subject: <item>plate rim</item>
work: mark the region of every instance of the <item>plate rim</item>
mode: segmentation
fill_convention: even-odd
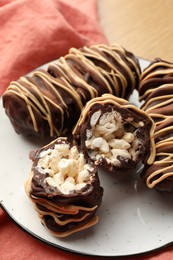
[[[63,245],[57,244],[56,244],[43,238],[30,230],[17,220],[9,211],[6,207],[1,199],[0,197],[0,206],[7,214],[14,223],[22,230],[36,239],[52,247],[57,248],[61,250],[75,254],[87,256],[98,257],[125,257],[140,256],[152,253],[153,252],[158,251],[169,246],[173,244],[173,240],[150,250],[147,250],[147,249],[141,252],[134,253],[116,254],[109,255],[105,254],[106,255],[102,254],[101,255],[89,253],[81,251],[77,251],[77,250],[62,246]],[[136,57],[139,59],[140,67],[143,63],[146,65],[150,62],[146,60],[139,57]],[[2,97],[0,97],[1,105],[2,103]],[[42,66],[47,66],[49,63],[44,65]],[[145,68],[141,68],[142,71]]]

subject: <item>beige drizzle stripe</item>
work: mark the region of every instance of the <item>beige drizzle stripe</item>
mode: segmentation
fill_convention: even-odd
[[[156,156],[169,156],[173,157],[173,154],[166,152],[161,152],[156,154],[158,155]],[[164,158],[163,160],[165,160]]]
[[[152,98],[147,102],[148,104],[146,105],[148,105],[154,101],[158,101],[163,99],[164,98],[168,100],[161,102],[158,104],[154,105],[151,107],[145,110],[145,109],[144,107],[143,110],[144,110],[148,113],[152,110],[155,109],[162,107],[166,105],[168,105],[168,104],[173,102],[173,95],[167,95],[163,96]]]
[[[49,121],[50,132],[50,136],[53,136],[54,131],[58,134],[60,133],[63,128],[64,124],[64,109],[56,103],[51,100],[53,99],[51,99],[46,96],[44,96],[45,100],[46,100],[59,110],[61,115],[61,123],[58,125],[62,125],[61,126],[60,132],[53,124],[50,110],[49,108],[49,113],[47,117],[48,123]],[[50,78],[44,73],[40,71],[37,71],[32,74],[35,76],[37,76],[43,79],[49,86],[57,96],[58,97],[60,101],[66,109],[66,113],[68,114],[67,106],[61,96],[52,84],[52,82],[50,82]],[[56,83],[57,85],[57,82]]]
[[[163,156],[166,157],[161,160],[156,161],[155,160],[153,164],[160,164],[161,165],[163,163],[171,163],[172,165],[173,154],[172,153],[164,152],[159,152],[161,153],[157,153],[158,158],[159,156]],[[172,161],[169,161],[170,160]]]
[[[101,68],[102,67],[97,67],[98,71],[100,71],[103,76],[107,80],[107,84],[110,85],[109,82],[110,81],[112,85],[111,87],[111,91],[108,92],[111,94],[114,92],[116,96],[120,96],[120,86],[122,87],[121,88],[122,92],[121,97],[125,97],[123,96],[125,91],[124,90],[125,86],[123,85],[121,76],[117,73],[115,71],[111,70],[111,72],[108,72]],[[121,85],[120,84],[118,81],[118,79],[120,80],[121,84]]]
[[[12,86],[10,84],[10,88],[8,88],[8,93],[12,93],[24,100],[26,104],[28,110],[31,117],[31,118],[33,125],[35,131],[38,132],[38,126],[36,121],[35,118],[34,114],[31,108],[32,107],[36,110],[38,110],[28,99],[24,94],[19,88],[17,90],[16,88],[17,92],[15,92],[15,89],[14,86]],[[12,87],[12,88],[14,90],[11,90],[11,86]],[[39,112],[40,114],[40,111]]]
[[[54,236],[61,237],[66,237],[72,234],[86,229],[98,223],[98,216],[94,216],[89,222],[79,227],[69,231],[63,232],[55,232],[49,229],[49,230]],[[43,224],[46,225],[44,219],[42,219]]]
[[[86,51],[88,50],[88,52],[84,52],[85,56],[87,57],[91,57],[96,58],[96,59],[101,61],[107,65],[111,70],[111,72],[108,72],[102,68],[98,66],[97,67],[97,71],[96,69],[97,74],[101,77],[103,81],[105,81],[110,94],[111,93],[112,95],[112,88],[110,88],[109,84],[110,83],[106,81],[106,78],[109,78],[110,81],[115,84],[115,92],[118,85],[117,79],[113,81],[112,79],[113,77],[116,78],[116,77],[120,79],[120,81],[123,81],[122,85],[125,86],[127,82],[126,81],[123,74],[119,71],[117,67],[113,66],[110,62],[99,53],[93,50],[86,47],[82,48]],[[110,49],[106,48],[100,49],[96,47],[98,46],[93,46],[94,48],[102,51],[105,52],[109,53],[115,60],[114,53],[112,53]],[[90,50],[93,54],[88,54]],[[100,72],[101,72],[101,74],[97,73]],[[126,66],[126,65],[127,64],[123,65]],[[102,76],[103,74],[104,76],[104,77]],[[110,76],[111,74],[112,78]]]
[[[134,59],[130,58],[130,57],[126,56],[126,58],[129,61],[129,63],[131,63],[136,70],[137,74],[140,76],[141,72],[140,72],[140,69],[139,66],[137,66],[136,61],[134,61]],[[132,73],[132,79],[134,79],[135,80],[135,78]],[[133,72],[132,72],[133,73]]]
[[[117,62],[128,70],[128,68],[127,64],[125,64],[119,54],[115,52],[113,52],[109,49],[108,49],[104,46],[100,46],[99,50],[101,50],[103,52],[108,53],[112,58],[113,56],[113,59],[117,61]],[[119,75],[122,77],[121,80],[123,82],[123,86],[127,85],[127,81],[124,75],[120,71],[117,67],[113,66],[110,62],[105,59],[105,63],[114,71],[117,72],[118,70]],[[131,71],[130,72],[131,74]]]
[[[157,144],[162,144],[163,143],[164,144],[165,143],[165,139],[164,139],[160,141],[156,144],[156,151],[157,149]],[[172,141],[173,139],[173,137],[169,137],[171,138],[167,138],[166,141]]]
[[[55,62],[50,64],[50,66],[54,68],[56,70],[57,70],[59,75],[58,79],[61,78],[62,80],[63,77],[70,81],[70,80],[67,75],[67,72],[66,74],[62,68],[62,64],[58,62],[60,61],[58,60],[56,61]]]
[[[67,73],[66,74],[62,68],[61,69],[62,65],[63,64],[56,62],[58,63],[54,63],[50,65],[55,68],[59,73],[61,75],[60,77],[63,82],[67,85],[65,86],[64,86],[61,84],[60,86],[66,90],[75,98],[76,102],[77,103],[79,108],[82,109],[83,107],[83,106],[80,95],[77,92],[72,86],[72,81],[70,77],[69,77]],[[70,74],[71,74],[70,76],[74,79],[72,80],[76,80],[77,76],[71,69]],[[82,92],[81,94],[84,99],[85,99],[85,96]],[[52,81],[56,84],[57,86],[57,82],[56,81]],[[71,94],[70,92],[69,90],[71,90]],[[68,111],[67,112],[69,115]]]
[[[120,90],[120,89],[117,78],[119,78],[121,82],[122,80],[122,79],[121,75],[117,73],[117,69],[114,67],[115,68],[111,68],[111,72],[108,72],[100,67],[97,67],[98,71],[100,71],[104,78],[103,77],[104,81],[107,77],[112,84],[112,87],[114,87],[114,92],[115,92],[117,96],[119,96]],[[85,52],[85,56],[88,57],[96,58],[105,63],[109,66],[110,63],[102,56],[97,53],[93,50],[87,47],[82,48],[87,52]],[[108,84],[107,88],[108,86],[109,88],[109,84],[106,80],[106,84]],[[108,91],[111,93],[112,93],[112,91]],[[123,84],[122,86],[124,87],[124,84],[122,83]],[[123,92],[125,92],[124,89]],[[123,95],[122,96],[123,98]]]
[[[62,87],[70,93],[70,94],[75,100],[78,105],[78,106],[80,110],[84,107],[83,106],[80,95],[76,92],[78,91],[76,91],[72,88],[70,83],[65,79],[62,78],[62,79],[67,86],[67,87],[62,85]],[[68,91],[69,89],[73,90],[73,93],[71,90],[71,94],[70,91]]]
[[[164,89],[166,87],[170,87],[171,86],[172,88],[172,84],[166,83],[167,84],[162,84],[162,85],[156,88],[156,87],[148,89],[147,89],[143,95],[139,96],[139,99],[140,101],[144,99],[144,101],[146,97],[150,95],[148,94],[151,94],[154,90],[158,89],[156,90]]]
[[[61,96],[52,84],[52,82],[50,82],[50,77],[41,71],[35,71],[34,73],[33,71],[33,76],[37,76],[43,79],[43,81],[45,81],[49,86],[52,90],[56,94],[60,101],[64,106],[67,110],[67,106]],[[64,122],[64,109],[60,108],[62,107],[60,106],[56,103],[51,100],[53,99],[51,99],[46,96],[44,96],[45,100],[46,100],[59,110],[61,115],[61,129],[63,128]],[[49,113],[48,120],[50,128],[50,136],[53,136],[53,128],[57,134],[58,133],[62,130],[58,131],[53,125],[53,123],[51,119],[51,113],[49,108]]]
[[[97,74],[97,77],[100,77],[101,79],[106,85],[108,92],[112,94],[112,89],[106,79],[100,72],[101,71],[98,66],[97,68],[96,65],[91,61],[86,58],[84,57],[86,56],[82,56],[82,59],[80,55],[78,57],[78,53],[76,51],[75,55],[76,59],[79,58],[80,58],[84,65],[88,70],[93,72],[93,74]],[[98,97],[98,93],[96,89],[91,86],[87,84],[88,86],[92,87],[95,91],[94,97],[93,95],[92,98],[96,97],[97,95]]]
[[[119,46],[115,44],[113,44],[110,46],[112,51],[115,52],[121,50],[121,51],[126,59],[127,59],[129,63],[131,63],[136,70],[136,72],[138,75],[139,77],[141,73],[140,70],[140,68],[139,67],[134,59],[134,58],[129,57],[126,53],[125,49],[121,47],[117,47]],[[131,82],[135,84],[135,78],[132,71],[130,70],[131,73],[130,73],[132,76],[131,80],[133,81]],[[125,67],[128,65],[124,62],[125,66],[126,65]],[[133,89],[134,87],[136,85],[133,85]],[[128,67],[129,69],[129,66]]]
[[[52,90],[57,96],[60,101],[64,106],[65,107],[67,108],[67,105],[66,104],[59,93],[52,84],[53,83],[55,83],[57,86],[58,81],[57,83],[54,79],[53,81],[53,77],[48,76],[47,74],[42,71],[35,71],[34,73],[33,71],[33,76],[36,76],[42,79],[47,83]]]
[[[134,77],[134,76],[131,70],[127,64],[122,58],[120,54],[114,51],[109,50],[111,49],[103,48],[104,49],[101,48],[102,51],[109,54],[111,57],[117,61],[118,61],[119,64],[128,72],[129,76],[132,75],[133,75],[133,79]],[[126,79],[123,74],[119,71],[120,75],[122,75],[123,76],[124,84],[128,83],[127,82]],[[134,82],[132,78],[130,77],[132,81],[133,86],[134,88]],[[115,70],[115,68],[116,67],[112,66],[112,69]],[[123,55],[124,56],[126,56],[124,52]]]
[[[47,118],[47,119],[50,124],[51,127],[51,121],[49,121],[50,116],[51,118],[51,113],[49,107],[46,102],[46,100],[45,102],[46,96],[44,96],[38,88],[24,77],[23,77],[20,79],[24,82],[25,82],[31,86],[37,93],[41,99],[45,107],[45,110],[44,115],[45,113],[45,118]],[[32,95],[33,99],[32,97],[33,102],[35,100],[36,105],[39,107],[40,111],[42,111],[43,113],[44,109],[43,111],[43,106],[39,103],[37,99],[36,100],[34,95]],[[28,90],[25,88],[22,90],[25,91],[25,89]]]
[[[70,59],[75,60],[76,56],[71,54],[69,54],[65,56],[65,58],[61,57],[60,60],[67,70],[70,70],[71,73],[74,73],[72,74],[77,82],[82,84],[89,92],[91,96],[91,98],[94,98],[97,93],[96,89],[94,88],[90,85],[86,83],[86,81],[77,76],[73,71],[68,64],[66,60],[66,58],[70,58]]]
[[[83,50],[88,52],[84,52],[84,54],[86,57],[90,57],[95,58],[98,60],[102,61],[104,63],[110,68],[113,70],[114,70],[118,69],[116,68],[105,58],[99,53],[90,48],[86,47],[82,48],[85,49]],[[111,52],[109,48],[109,51],[108,50],[108,48],[103,48],[103,46],[99,46],[99,47],[95,45],[93,46],[91,47],[93,47],[99,51],[101,51],[106,52],[107,50],[110,55]],[[74,49],[73,49],[73,50],[77,51]]]
[[[81,108],[81,110],[83,106],[80,95],[79,96],[75,88],[73,87],[72,86],[73,83],[77,81],[78,76],[71,70],[70,73],[70,77],[69,75],[69,71],[65,73],[63,69],[62,64],[57,62],[56,64],[52,64],[51,66],[52,66],[59,72],[61,80],[63,80],[67,86],[68,88],[73,89],[71,90],[75,93],[74,94],[78,95],[78,97],[76,101]],[[84,99],[85,99],[85,95],[82,93],[80,93]]]
[[[143,105],[143,110],[147,110],[146,109],[151,103],[155,101],[162,100],[163,98],[168,99],[170,99],[170,97],[173,98],[173,95],[172,95],[168,94],[170,95],[159,96],[151,98],[146,102],[145,103],[144,107]],[[164,84],[166,85],[163,85],[161,86],[168,87],[170,86],[170,84]],[[156,89],[152,89],[151,89],[150,93],[152,93]],[[157,88],[158,91],[159,89],[160,88]],[[164,89],[163,87],[161,89],[160,87],[161,90],[163,88]],[[155,108],[155,105],[154,106]]]
[[[171,176],[173,176],[173,171],[168,173],[164,173],[164,172],[168,170],[173,169],[173,165],[166,167],[162,169],[160,169],[152,173],[147,179],[147,186],[150,188],[152,188],[157,184],[167,178]],[[164,174],[156,180],[152,182],[151,181],[152,178],[160,174],[161,173],[162,173]]]
[[[33,203],[40,204],[38,205],[43,206],[49,210],[55,212],[63,214],[76,214],[80,211],[78,209],[70,205],[71,206],[65,206],[67,207],[63,206],[61,207],[60,205],[54,204],[48,201],[49,200],[44,200],[37,198],[33,198],[33,196],[31,196],[31,201],[32,199]]]
[[[37,203],[44,205],[45,202],[47,205],[48,206],[49,205],[53,207],[54,208],[61,209],[59,210],[63,210],[67,211],[66,210],[70,212],[70,211],[74,212],[78,212],[79,210],[88,211],[88,212],[92,211],[97,208],[97,205],[90,208],[88,207],[84,207],[75,205],[61,206],[60,206],[55,203],[51,202],[47,199],[43,199],[43,198],[36,197],[32,195],[31,198]]]
[[[166,127],[164,129],[160,129],[160,130],[155,132],[154,136],[156,139],[158,135],[164,133],[169,132],[167,131],[173,130],[173,126],[170,126]],[[172,140],[173,137],[169,137],[171,138],[166,138],[166,140]],[[160,142],[164,141],[165,143],[165,139]],[[159,142],[158,143],[159,145]]]
[[[173,142],[168,141],[168,142],[167,141],[166,139],[164,143],[156,144],[156,147],[159,148],[166,146],[167,144],[168,143],[170,145],[171,143],[173,147]]]
[[[42,71],[41,74],[39,72],[38,76],[40,76],[41,75],[45,81],[49,84],[52,90],[56,93],[58,97],[61,101],[61,102],[67,109],[67,106],[62,97],[58,92],[58,91],[52,84],[52,83],[56,85],[67,92],[68,93],[73,97],[78,105],[78,106],[80,109],[84,106],[83,105],[82,103],[79,95],[71,85],[72,84],[69,84],[67,80],[62,78],[60,79],[66,83],[67,87],[64,85],[56,81],[58,80],[54,79],[56,78],[50,77],[46,74],[45,75]]]
[[[173,68],[169,69],[170,68],[165,68],[163,69],[158,69],[155,71],[150,73],[145,79],[146,80],[151,79],[149,78],[154,78],[156,76],[157,78],[159,74],[161,78],[163,75],[167,75],[173,73]]]
[[[34,104],[36,104],[42,112],[44,114],[46,114],[46,111],[42,105],[40,105],[40,104],[36,98],[35,95],[31,94],[31,92],[21,84],[20,83],[16,81],[17,82],[11,82],[11,84],[8,89],[9,90],[14,93],[16,94],[20,94],[17,96],[21,96],[22,99],[22,96],[26,103],[27,103],[31,105],[35,108]],[[23,82],[25,78],[20,78]],[[33,85],[30,86],[35,90],[33,87],[35,86]],[[33,104],[28,100],[30,99],[33,103]],[[27,84],[30,82],[25,81]],[[38,92],[39,96],[41,95]],[[37,92],[39,91],[37,90],[36,90]],[[15,91],[16,89],[16,92],[14,92]],[[39,111],[38,108],[37,110]],[[43,102],[44,104],[44,101]]]
[[[145,91],[145,93],[144,94],[139,96],[139,101],[145,100],[146,97],[152,92],[153,92],[153,90],[152,88],[150,92],[150,90]]]
[[[145,97],[146,99],[148,95],[149,96],[152,92],[156,90],[163,89],[166,87],[172,87],[173,85],[171,84],[162,84],[162,85],[156,88],[151,88],[147,90],[146,90],[144,94],[139,96],[139,99],[140,101],[144,99],[145,101]],[[159,96],[159,97],[155,97],[156,99],[160,97],[162,97],[164,96]],[[170,94],[169,97],[171,96]]]
[[[35,131],[38,132],[38,126],[33,113],[31,108],[32,107],[28,105],[26,97],[23,95],[18,94],[20,93],[15,93],[14,91],[8,90],[8,93],[12,93],[16,95],[17,96],[18,96],[25,101],[27,108],[31,117],[31,118],[33,125]]]
[[[105,84],[108,90],[108,92],[112,94],[113,92],[112,93],[112,88],[110,86],[108,82],[104,77],[101,72],[102,72],[101,68],[96,66],[93,62],[89,60],[88,60],[84,55],[82,59],[81,59],[83,63],[85,67],[89,69],[89,71],[93,71],[93,74],[97,74],[97,77],[101,79]],[[77,57],[80,58],[81,58],[80,55],[78,56],[79,52],[78,54],[77,50],[76,49],[74,53],[76,54],[76,59],[77,61]],[[95,96],[98,96],[98,93],[94,87],[95,91]],[[106,75],[107,74],[109,73],[104,70]]]
[[[167,158],[162,159],[162,161],[156,161],[152,164],[157,165],[170,164],[172,164],[172,160],[173,158],[170,154],[170,156],[165,157]],[[166,155],[165,154],[165,156],[166,156]]]
[[[112,67],[112,64],[111,64],[102,56],[96,52],[92,51],[95,55],[90,56],[85,53],[85,52],[83,53],[78,50],[74,48],[71,48],[70,51],[70,53],[74,54],[82,60],[86,66],[87,67],[94,72],[97,76],[101,78],[101,80],[105,83],[107,88],[109,92],[109,93],[113,94],[112,89],[109,84],[109,83],[103,75],[102,70],[100,67],[96,66],[93,62],[86,58],[87,56],[96,58],[97,59],[103,62],[109,66],[109,67],[111,66]],[[105,74],[109,74],[110,73],[104,70]],[[86,50],[87,47],[85,47],[84,50]],[[112,68],[113,69],[115,70],[115,67]],[[98,94],[97,95],[98,97]]]
[[[47,105],[46,101],[50,101],[51,104],[52,102],[52,100],[51,100],[44,95],[40,92],[39,91],[40,97],[42,100],[46,108],[47,112],[46,111],[46,116],[44,118],[43,116],[41,117],[46,119],[49,125],[50,131],[50,136],[53,136],[53,127],[54,129],[53,124],[51,113],[51,112],[48,105]],[[37,87],[33,85],[33,86],[38,93],[38,89]],[[39,105],[39,109],[41,106],[42,105]],[[61,110],[61,109],[59,106],[58,108]],[[38,102],[37,104],[39,104]],[[54,106],[54,103],[53,104]]]
[[[150,117],[152,118],[156,118],[165,119],[172,118],[172,116],[168,115],[159,114],[153,113],[149,113]],[[155,122],[155,124],[159,123],[163,122],[162,121],[160,122]],[[144,109],[144,111],[145,111],[145,110]]]
[[[33,126],[36,132],[38,131],[38,127],[37,124],[32,108],[40,114],[40,116],[48,121],[50,128],[51,137],[53,135],[52,131],[52,127],[53,123],[52,122],[50,110],[46,102],[45,103],[46,98],[39,90],[37,87],[25,78],[23,77],[19,78],[24,82],[30,85],[37,93],[41,99],[46,109],[43,108],[43,107],[35,97],[35,95],[31,94],[31,93],[27,88],[23,87],[24,86],[17,82],[13,82],[10,84],[15,84],[9,86],[12,87],[13,90],[15,85],[17,86],[16,90],[18,91],[16,92],[20,92],[20,94],[16,93],[20,98],[24,99],[31,117],[33,124]],[[46,116],[43,116],[42,114],[43,113]],[[36,106],[34,105],[35,103],[36,105]],[[10,88],[9,90],[10,93]],[[32,102],[29,101],[31,100]],[[39,112],[39,108],[40,110]],[[41,113],[40,112],[41,111],[42,113]]]
[[[74,222],[79,222],[83,221],[86,217],[90,215],[90,213],[85,213],[82,217],[78,218],[75,217],[75,215],[73,219],[72,217],[67,219],[63,221],[59,220],[59,219],[55,213],[50,211],[49,212],[43,211],[40,210],[40,208],[39,210],[35,204],[35,209],[42,218],[44,218],[44,216],[49,216],[53,217],[54,220],[58,225],[63,226],[69,223]]]
[[[50,103],[56,107],[58,110],[59,108],[59,110],[61,113],[61,125],[62,123],[61,129],[63,128],[64,120],[64,116],[63,118],[64,114],[64,110],[60,107],[62,106],[58,106],[60,105],[54,103],[51,99],[46,96],[45,95],[45,99]],[[53,127],[56,133],[60,133],[60,132],[55,126],[54,128],[52,124],[52,129]],[[69,114],[68,111],[67,114]]]
[[[59,72],[61,80],[63,80],[67,86],[68,87],[71,89],[73,89],[74,93],[74,94],[78,95],[77,91],[72,86],[73,82],[74,84],[73,79],[76,83],[76,78],[78,77],[71,69],[70,74],[70,78],[68,74],[69,73],[65,73],[62,67],[62,64],[57,62],[57,63],[52,64],[51,66],[55,68],[55,70],[57,70]],[[81,110],[83,106],[80,95],[79,94],[79,98],[75,101],[78,103],[79,103],[79,107],[81,107]],[[80,93],[84,100],[86,98],[84,94],[82,93]]]
[[[167,71],[172,72],[173,66],[173,65],[169,64],[167,66],[167,63],[165,68],[165,63],[161,61],[156,63],[151,64],[149,68],[145,69],[143,73],[141,75],[141,80],[145,79],[152,78],[156,75],[160,74],[164,75],[162,74],[167,74]],[[163,69],[157,69],[159,67],[163,67]],[[172,67],[172,69],[169,69],[169,67]],[[146,74],[150,73],[149,74],[149,75]],[[155,70],[156,69],[156,72]]]
[[[117,51],[122,53],[122,54],[125,58],[127,55],[126,56],[125,51],[121,46],[114,44],[115,45],[110,45],[108,49],[107,46],[108,45],[103,44],[99,44],[97,45],[93,45],[93,47],[98,48],[96,49],[103,51],[101,52],[106,52],[111,54],[112,51],[114,56],[114,57],[116,61],[117,61],[123,65],[124,63],[123,59],[121,57]],[[113,70],[114,68],[112,64],[109,65],[112,66]]]

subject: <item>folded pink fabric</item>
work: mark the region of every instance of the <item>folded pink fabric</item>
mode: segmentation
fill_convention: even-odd
[[[99,23],[98,17],[97,2],[96,0],[86,0],[88,1],[78,0],[69,1],[61,0],[1,0],[0,3],[0,96],[4,91],[10,82],[10,81],[18,79],[18,78],[43,64],[65,55],[70,47],[80,47],[84,45],[89,45],[97,43],[107,43],[107,40]]]

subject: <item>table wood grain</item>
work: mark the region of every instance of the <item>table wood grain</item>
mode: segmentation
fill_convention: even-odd
[[[173,62],[173,0],[129,0],[98,0],[99,8],[99,12],[101,25],[110,43],[116,42],[119,43],[132,52],[136,55],[143,58],[151,60],[157,57]]]

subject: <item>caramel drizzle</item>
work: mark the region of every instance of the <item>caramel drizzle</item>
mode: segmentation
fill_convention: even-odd
[[[173,64],[171,63],[166,62],[159,59],[157,62],[157,60],[147,67],[143,72],[140,77],[140,82],[141,82],[139,86],[139,94],[140,94],[139,98],[140,102],[142,100],[146,100],[146,99],[150,93],[152,93],[156,88],[161,87],[157,85],[154,87],[150,86],[142,95],[141,93],[143,89],[143,85],[150,82],[150,80],[161,78],[159,79],[167,79],[165,78],[169,75],[171,78],[173,74]]]
[[[155,158],[155,147],[154,136],[155,126],[153,121],[144,111],[140,110],[136,107],[125,100],[114,96],[110,94],[105,94],[100,97],[98,97],[89,101],[86,105],[82,112],[80,117],[73,131],[73,135],[75,135],[77,133],[78,129],[85,121],[87,117],[90,110],[91,110],[92,106],[98,102],[100,104],[111,104],[114,106],[121,107],[119,108],[123,107],[138,113],[142,115],[143,117],[147,118],[151,121],[152,125],[151,126],[149,136],[150,134],[150,155],[147,160],[147,164],[152,164]]]
[[[39,217],[44,225],[47,226],[44,217],[48,215],[52,217],[56,223],[58,225],[63,226],[68,224],[72,222],[81,223],[80,227],[75,227],[71,230],[58,232],[54,231],[53,231],[48,228],[51,233],[55,236],[60,237],[65,237],[77,232],[88,228],[98,223],[98,216],[93,216],[90,221],[87,222],[83,224],[82,223],[92,212],[96,210],[98,206],[96,205],[92,207],[86,207],[74,205],[69,205],[65,206],[59,205],[56,203],[50,201],[49,199],[36,197],[31,194],[32,191],[31,186],[33,175],[33,174],[32,170],[25,184],[25,189],[26,193],[32,202],[36,211],[37,212]],[[69,215],[69,218],[63,221],[57,216],[65,214]],[[81,210],[85,213],[80,217],[75,218],[76,214],[78,214]],[[38,208],[38,205],[42,206],[46,209],[45,211]]]
[[[42,70],[34,71],[30,77],[22,77],[17,81],[12,81],[10,85],[4,94],[14,97],[16,96],[24,101],[32,121],[34,131],[39,132],[36,112],[43,120],[47,121],[50,131],[50,136],[58,136],[65,132],[64,121],[65,114],[67,118],[72,116],[69,112],[68,106],[64,100],[62,90],[72,99],[75,104],[78,111],[80,111],[88,100],[100,95],[97,89],[86,81],[84,74],[88,73],[94,79],[95,79],[101,93],[109,93],[126,98],[127,88],[129,93],[135,88],[138,82],[140,73],[140,69],[137,61],[133,55],[126,52],[120,45],[113,45],[109,46],[101,44],[88,47],[84,47],[80,49],[71,48],[66,56],[59,59],[50,65],[48,69],[51,68],[58,76],[54,77],[47,71]],[[59,113],[61,119],[59,123],[55,126],[50,105]],[[95,61],[101,61],[107,68],[107,70],[95,64]],[[79,71],[82,66],[83,74]],[[128,81],[126,78],[128,74]]]
[[[145,81],[149,84],[145,94],[140,96],[140,100],[146,100],[142,107],[142,109],[148,113],[155,122],[156,126],[154,137],[156,141],[156,158],[160,158],[158,160],[156,159],[151,167],[147,170],[146,174],[147,176],[147,172],[151,170],[151,172],[146,179],[146,183],[149,188],[153,188],[160,183],[166,179],[173,176],[173,150],[168,152],[166,149],[169,146],[173,145],[173,136],[171,136],[173,131],[173,125],[169,125],[169,120],[173,118],[173,113],[171,113],[169,106],[173,104],[173,92],[167,95],[166,94],[166,90],[164,95],[160,96],[157,95],[158,90],[163,89],[163,90],[169,87],[173,88],[173,84],[163,84],[156,86],[152,89],[150,86],[149,81],[146,80],[162,78],[163,83],[163,77],[169,75],[171,78],[173,74],[173,64],[168,63],[163,61],[156,61],[155,63],[150,65],[141,75],[141,84],[139,88],[139,93]],[[149,96],[152,92],[152,97]],[[161,137],[161,139],[158,138]]]
[[[51,216],[58,225],[63,226],[72,222],[79,222],[83,221],[86,217],[90,215],[90,213],[86,213],[82,216],[79,218],[72,217],[65,220],[64,221],[60,220],[60,219],[62,215],[60,215],[60,216],[55,213],[52,211],[45,211],[38,209],[38,208],[35,204],[35,209],[37,212],[40,218],[43,218],[48,215],[49,216]]]
[[[93,226],[97,224],[99,219],[97,215],[96,217],[95,214],[92,219],[86,223],[82,225],[79,227],[75,227],[74,229],[63,232],[54,231],[49,229],[49,230],[54,236],[59,237],[66,237],[74,233],[84,230]],[[46,226],[46,223],[44,219],[42,219],[42,223]]]

